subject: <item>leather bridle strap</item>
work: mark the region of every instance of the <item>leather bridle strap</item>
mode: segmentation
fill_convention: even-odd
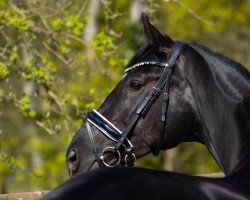
[[[124,71],[127,73],[130,71],[142,66],[152,65],[160,67],[164,67],[164,69],[163,73],[158,81],[149,94],[137,110],[135,114],[129,124],[124,131],[118,143],[116,145],[114,149],[119,150],[125,139],[128,137],[131,130],[137,122],[138,121],[140,117],[145,117],[147,113],[153,104],[160,94],[165,85],[165,89],[163,97],[163,107],[161,120],[165,123],[167,110],[169,99],[168,94],[169,88],[169,84],[172,72],[172,69],[179,55],[183,45],[183,43],[179,41],[175,41],[175,49],[167,63],[164,63],[152,61],[143,62],[132,66],[128,68]]]
[[[84,121],[86,122],[85,123],[87,130],[90,140],[91,145],[92,147],[93,153],[95,157],[95,159],[97,162],[99,166],[100,167],[104,167],[102,156],[98,151],[94,141],[93,135],[90,127],[88,119]]]
[[[167,111],[169,100],[169,96],[170,80],[172,75],[173,67],[176,61],[179,56],[181,50],[184,44],[182,42],[178,41],[176,41],[176,45],[175,50],[172,54],[169,60],[168,59],[169,67],[168,65],[169,72],[167,74],[165,81],[166,84],[165,85],[163,96],[162,113],[162,119],[161,117],[162,122],[165,122],[167,117]]]
[[[115,142],[118,142],[122,134],[122,132],[100,113],[95,110],[93,110],[88,113],[86,118],[85,121],[86,126],[88,135],[90,139],[90,142],[95,159],[100,167],[105,167],[103,166],[112,167],[121,164],[122,158],[120,151],[115,149],[115,147],[111,146],[109,146],[105,147],[100,153],[98,150],[95,143],[92,131],[91,130],[90,124],[96,128],[104,135]],[[132,166],[136,159],[134,154],[133,153],[133,146],[131,142],[126,138],[124,142],[123,146],[125,150],[125,156],[124,160],[126,165]],[[106,158],[105,154],[107,153],[111,153],[116,156],[117,159],[115,163],[111,164],[107,162],[106,161],[105,157]]]

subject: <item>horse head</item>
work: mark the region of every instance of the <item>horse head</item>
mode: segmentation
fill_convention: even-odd
[[[142,14],[142,21],[144,28],[144,32],[147,43],[137,51],[125,70],[126,74],[109,95],[97,111],[90,112],[86,118],[85,123],[75,134],[68,148],[67,155],[67,164],[71,176],[97,168],[102,165],[111,166],[118,164],[123,165],[131,163],[133,164],[134,160],[150,153],[157,154],[159,151],[174,147],[183,141],[196,140],[201,142],[198,134],[199,122],[197,118],[197,112],[193,95],[192,96],[191,88],[184,74],[184,60],[182,53],[186,47],[174,42],[170,37],[158,31],[149,21],[146,15]],[[163,73],[165,73],[165,77],[161,77]]]

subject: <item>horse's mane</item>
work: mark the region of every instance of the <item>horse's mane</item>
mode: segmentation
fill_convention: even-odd
[[[187,44],[190,46],[198,52],[206,61],[209,64],[225,67],[231,67],[246,79],[249,81],[250,81],[250,74],[248,70],[243,66],[239,63],[224,55],[220,53],[215,52],[211,50],[205,46],[194,42],[191,42]]]

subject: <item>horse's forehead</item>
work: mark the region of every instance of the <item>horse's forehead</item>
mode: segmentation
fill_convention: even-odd
[[[166,58],[163,56],[161,59],[157,54],[152,51],[147,51],[142,55],[135,58],[136,57],[133,57],[128,65],[125,69],[124,71],[126,71],[126,69],[134,65],[139,63],[143,63],[149,61],[156,61],[154,62],[161,61],[165,61]],[[132,77],[140,75],[150,75],[151,72],[158,74],[158,71],[161,73],[161,69],[160,72],[158,69],[158,67],[154,67],[149,65],[146,66],[142,65],[144,66],[139,66],[132,70],[127,73],[125,72],[123,76],[123,79],[130,77]],[[152,70],[153,68],[153,72]]]
[[[150,48],[148,48],[148,49],[142,52],[141,50],[138,50],[132,58],[129,63],[127,67],[131,66],[137,63],[150,60],[158,60],[158,58],[155,52]]]
[[[150,49],[151,50],[149,50],[145,52],[140,56],[138,56],[135,60],[136,62],[140,62],[150,60],[157,60],[159,59],[155,52],[154,51]]]

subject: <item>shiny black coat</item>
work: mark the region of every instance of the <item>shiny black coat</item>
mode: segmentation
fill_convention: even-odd
[[[119,167],[114,168],[108,168],[95,170],[78,176],[67,182],[47,195],[43,200],[136,200],[140,199],[147,200],[192,200],[205,200],[209,199],[218,200],[245,200],[250,199],[250,181],[244,182],[245,177],[250,175],[243,172],[242,179],[233,177],[221,178],[214,178],[196,177],[175,173],[137,168],[133,168],[129,167],[125,168]]]

